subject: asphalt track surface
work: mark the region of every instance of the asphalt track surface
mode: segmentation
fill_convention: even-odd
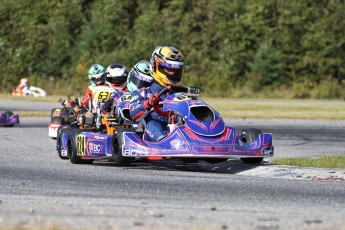
[[[19,127],[9,128],[0,127],[0,227],[15,226],[59,226],[63,229],[345,229],[345,180],[321,180],[296,175],[306,169],[276,168],[266,162],[259,165],[247,165],[237,160],[231,160],[218,164],[209,164],[202,162],[195,164],[185,164],[180,161],[152,162],[139,162],[130,167],[119,167],[107,161],[96,162],[91,165],[75,165],[58,157],[55,148],[55,141],[49,138],[47,126],[49,118],[22,118]],[[239,128],[254,127],[273,134],[275,149],[275,157],[317,157],[322,155],[345,154],[345,122],[313,121],[300,121],[282,120],[276,121],[254,120],[234,120],[226,119],[226,122]],[[345,171],[329,169],[329,173],[339,173],[345,177]],[[1,112],[5,108],[0,102]],[[50,108],[55,106],[44,104]]]

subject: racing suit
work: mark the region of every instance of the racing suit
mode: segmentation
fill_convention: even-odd
[[[118,104],[119,100],[120,97],[125,93],[130,95],[128,89],[122,90],[124,91],[119,91],[115,89],[115,93],[114,91],[109,97],[101,106],[101,111],[108,112],[110,112],[113,104]]]
[[[89,85],[82,100],[82,106],[87,107],[88,107],[88,101],[90,97],[92,101],[92,109],[94,113],[95,111],[95,109],[99,100],[104,101],[108,99],[109,97],[115,90],[107,85],[103,85],[95,86]]]
[[[150,96],[154,94],[158,94],[164,87],[160,85],[155,82],[150,87],[146,88],[139,89],[133,92],[132,95],[129,107],[130,111],[130,115],[134,121],[141,121],[143,118],[146,124],[145,133],[145,139],[148,139],[150,141],[158,141],[166,136],[166,131],[168,123],[168,118],[159,115],[151,109],[146,109],[144,105],[146,100],[148,100]],[[167,96],[166,94],[159,97],[163,101]]]
[[[16,89],[16,92],[21,96],[25,95],[29,95],[30,94],[29,91],[30,93],[29,87],[30,89],[30,85],[25,85],[19,84]]]

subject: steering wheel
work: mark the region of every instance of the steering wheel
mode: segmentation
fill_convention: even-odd
[[[158,95],[159,97],[164,94],[168,92],[170,93],[175,92],[184,92],[189,94],[198,95],[199,95],[201,90],[200,89],[199,87],[189,87],[178,85],[169,85],[165,87],[158,93]],[[170,117],[175,114],[171,111],[162,111],[160,105],[155,105],[157,106],[153,106],[155,112],[159,115],[164,116],[170,118]]]
[[[200,89],[199,87],[195,87],[187,86],[189,87],[178,85],[169,85],[165,87],[158,93],[158,96],[160,96],[167,92],[186,92],[184,93],[199,95],[201,90]]]

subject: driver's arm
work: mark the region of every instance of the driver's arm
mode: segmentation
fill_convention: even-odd
[[[130,115],[134,121],[138,120],[140,118],[144,115],[147,110],[144,106],[146,99],[144,95],[146,95],[145,89],[141,89],[143,90],[134,91],[132,94],[131,100],[129,105]]]

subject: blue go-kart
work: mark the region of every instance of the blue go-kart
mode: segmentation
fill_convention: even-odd
[[[168,135],[162,140],[155,142],[145,140],[145,135],[143,131],[138,129],[137,125],[130,121],[130,118],[125,118],[126,122],[118,122],[113,124],[113,133],[87,132],[76,130],[67,137],[63,138],[62,146],[72,163],[91,163],[97,159],[111,158],[117,165],[130,165],[133,161],[143,159],[154,160],[179,159],[185,162],[195,162],[199,160],[204,160],[210,163],[215,163],[225,161],[231,158],[238,158],[247,163],[259,163],[265,158],[273,157],[274,152],[274,148],[272,144],[272,134],[268,133],[263,133],[260,129],[251,128],[238,131],[235,127],[226,125],[220,114],[199,98],[200,89],[192,87],[168,86],[161,91],[159,95],[170,92],[169,96],[163,101],[161,107],[155,107],[154,110],[158,113],[162,115],[168,116],[169,123],[167,129]]]
[[[11,111],[6,111],[2,113],[0,113],[0,126],[9,127],[13,127],[15,125],[20,123],[19,119],[19,115],[17,114],[13,114],[13,112]]]

